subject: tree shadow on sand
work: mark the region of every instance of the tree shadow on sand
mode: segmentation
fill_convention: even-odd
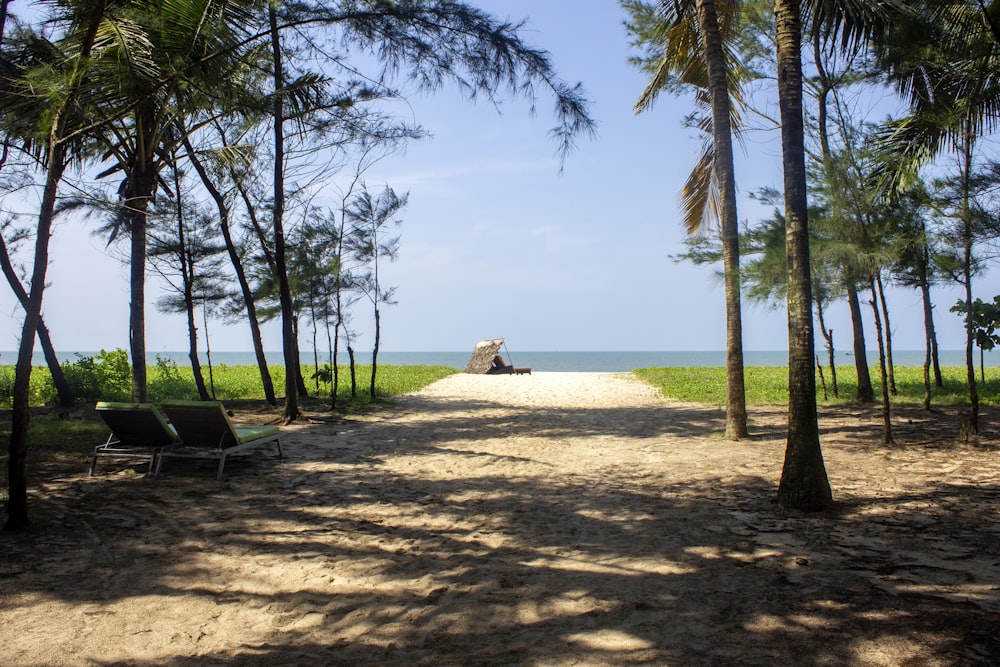
[[[437,417],[414,401],[372,421],[291,429],[285,441],[287,461],[254,460],[227,468],[227,483],[216,484],[208,468],[178,465],[158,480],[117,473],[46,480],[33,502],[41,526],[25,536],[3,536],[5,617],[19,620],[0,636],[53,620],[33,616],[31,601],[62,601],[88,623],[119,623],[123,643],[162,641],[160,657],[128,664],[192,665],[197,664],[617,664],[987,664],[1000,653],[996,515],[1000,486],[986,481],[993,471],[914,476],[904,488],[872,492],[859,482],[843,494],[836,512],[824,516],[783,512],[773,501],[775,461],[725,470],[727,452],[742,462],[774,458],[784,443],[764,435],[738,445],[709,437],[725,427],[721,411],[691,407],[519,409],[481,401],[455,401]],[[626,451],[609,464],[570,472],[546,464],[564,448],[570,457],[612,443]],[[875,445],[856,443],[871,432],[850,425],[841,445],[831,425],[827,434],[838,456],[867,456]],[[174,605],[213,611],[179,629],[156,622],[156,610]],[[123,615],[124,603],[149,600],[150,620],[99,618],[96,610]],[[121,659],[77,655],[91,664],[121,664]],[[267,619],[266,632],[254,631],[250,619]],[[521,438],[513,452],[495,444]],[[687,446],[695,456],[668,458]],[[658,455],[675,466],[651,466]]]

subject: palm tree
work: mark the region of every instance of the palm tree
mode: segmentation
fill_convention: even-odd
[[[778,501],[786,507],[818,511],[832,505],[832,496],[819,442],[813,359],[814,335],[810,313],[812,300],[809,259],[807,198],[802,97],[802,42],[803,8],[809,10],[816,29],[812,33],[813,38],[837,42],[844,50],[857,50],[874,37],[885,33],[886,28],[899,13],[907,11],[906,4],[898,0],[863,2],[859,0],[775,0],[775,25],[779,107],[781,127],[786,223],[786,250],[788,265],[789,410],[785,459],[778,491]]]
[[[118,82],[128,113],[106,129],[107,154],[114,164],[101,175],[123,174],[119,210],[113,236],[123,229],[130,237],[130,343],[132,367],[132,396],[135,401],[146,401],[145,288],[147,211],[160,183],[160,173],[170,162],[170,155],[183,139],[178,121],[204,108],[217,108],[227,94],[238,87],[232,83],[248,50],[247,32],[254,4],[232,0],[179,0],[172,2],[157,0],[133,0],[124,8],[130,19],[143,30],[143,40],[120,44]],[[150,60],[137,66],[135,51],[142,49]]]
[[[775,0],[775,10],[778,93],[781,127],[786,233],[789,391],[788,425],[785,458],[778,490],[778,500],[783,506],[806,510],[822,510],[832,505],[832,494],[825,468],[819,438],[813,353],[814,344],[807,208],[804,126],[803,122],[801,49],[802,27],[801,3],[797,0]]]
[[[28,525],[26,458],[28,445],[30,379],[35,335],[40,319],[48,260],[48,245],[55,213],[56,198],[63,175],[75,148],[74,139],[85,117],[81,110],[80,101],[91,61],[109,34],[104,33],[106,2],[99,0],[64,5],[59,8],[65,12],[60,18],[68,23],[69,29],[61,42],[51,44],[51,54],[60,56],[52,61],[33,62],[20,70],[14,70],[2,87],[5,94],[2,117],[5,131],[35,145],[44,159],[44,184],[37,222],[31,279],[19,345],[12,396],[12,423],[8,465],[8,517],[4,530],[20,530]],[[41,101],[34,95],[40,76],[56,77],[43,87],[52,96]],[[33,128],[24,124],[27,119],[38,123]]]
[[[732,138],[735,128],[739,127],[731,95],[746,72],[730,64],[734,57],[725,43],[736,29],[741,2],[734,0],[685,0],[678,2],[663,0],[654,9],[645,3],[626,0],[622,5],[632,16],[631,29],[639,44],[660,39],[662,55],[651,65],[652,79],[636,105],[637,113],[648,109],[661,89],[679,83],[696,87],[699,105],[710,107],[710,117],[703,120],[703,129],[712,135],[685,186],[683,197],[686,230],[690,236],[703,228],[708,215],[718,218],[721,236],[727,327],[727,437],[736,440],[747,436],[747,420],[743,361],[738,222]]]

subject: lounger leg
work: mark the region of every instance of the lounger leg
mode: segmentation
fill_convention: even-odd
[[[226,456],[227,456],[225,452],[223,452],[220,457],[220,461],[217,474],[217,481],[222,481],[225,462],[226,462]]]
[[[151,456],[149,467],[147,474],[150,475],[155,476],[156,465],[159,459],[160,450],[154,449]]]
[[[106,442],[102,445],[95,447],[92,457],[91,463],[89,471],[89,476],[93,477],[96,467],[96,463],[99,453],[102,448],[106,448],[113,442],[115,437],[113,432],[108,438]]]

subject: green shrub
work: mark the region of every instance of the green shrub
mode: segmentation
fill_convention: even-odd
[[[131,395],[131,370],[127,352],[121,348],[111,351],[102,350],[99,354],[93,357],[77,354],[77,360],[62,367],[71,391],[78,402],[89,402],[103,400],[128,400]],[[39,397],[46,403],[52,402],[50,396]]]

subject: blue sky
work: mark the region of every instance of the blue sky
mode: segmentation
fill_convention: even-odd
[[[534,116],[523,100],[507,100],[499,109],[483,102],[469,103],[455,88],[413,97],[399,110],[434,136],[410,145],[405,155],[382,162],[366,176],[370,186],[385,184],[410,193],[410,205],[402,212],[400,260],[384,267],[384,284],[397,286],[397,305],[383,307],[383,351],[465,351],[481,338],[506,337],[511,350],[716,350],[725,348],[723,290],[712,269],[676,263],[669,256],[684,251],[677,196],[698,151],[698,138],[681,124],[691,101],[662,96],[652,111],[637,117],[631,107],[644,85],[643,75],[627,63],[629,49],[617,1],[481,0],[477,5],[502,17],[529,20],[523,35],[530,44],[548,50],[563,80],[583,83],[599,126],[596,140],[582,139],[561,170],[547,132],[554,123],[550,98],[540,97]],[[106,253],[102,239],[90,237],[88,223],[66,219],[55,229],[44,315],[60,351],[128,348],[128,280],[126,267]],[[751,135],[738,165],[740,219],[756,220],[768,214],[750,201],[747,194],[762,186],[780,187],[780,155],[776,132]],[[786,342],[785,310],[744,304],[744,346],[750,350],[784,349]],[[922,349],[920,303],[917,291],[895,291],[889,297],[896,348]],[[150,283],[147,334],[149,352],[186,349],[183,317],[155,313],[156,288]],[[937,320],[942,349],[957,349],[964,345],[960,319],[946,311],[958,294],[937,292]],[[0,293],[0,349],[15,349],[22,317],[11,295],[4,289]],[[213,350],[250,350],[245,327],[208,323]],[[847,308],[835,306],[827,316],[842,349],[849,346]],[[360,350],[369,349],[371,329],[366,311],[359,309],[355,317]],[[989,299],[1000,289],[994,276],[979,283],[977,294]],[[278,328],[265,327],[265,348],[280,349]]]

